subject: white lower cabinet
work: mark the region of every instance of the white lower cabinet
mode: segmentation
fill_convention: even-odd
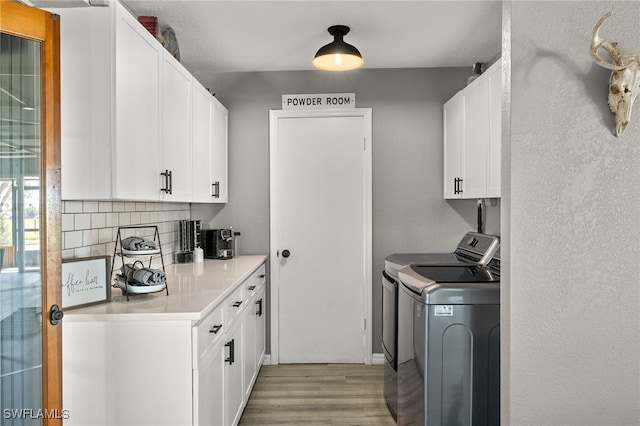
[[[265,263],[262,263],[251,275],[240,283],[203,318],[195,323],[187,319],[153,319],[153,313],[136,315],[131,319],[110,319],[104,314],[100,320],[63,322],[63,406],[70,411],[70,418],[65,420],[65,426],[81,425],[158,426],[237,426],[247,402],[264,357],[265,328],[263,311]],[[112,303],[138,303],[133,301]],[[164,297],[180,297],[172,294]]]
[[[201,425],[222,426],[225,424],[224,411],[224,405],[225,383],[224,379],[225,365],[225,347],[222,342],[217,345],[201,359],[197,369],[193,371],[194,383],[194,395],[198,395],[194,400],[194,419],[194,425]]]
[[[244,333],[243,335],[244,322],[238,321],[227,334],[225,338],[226,342],[225,344],[227,356],[225,359],[224,378],[225,390],[224,396],[225,416],[225,425],[236,425],[239,421],[244,405],[246,401],[245,396],[243,378],[243,359]]]
[[[264,358],[265,341],[264,290],[265,265],[263,264],[240,286],[230,294],[220,307],[198,324],[193,335],[203,336],[196,339],[199,347],[193,349],[204,353],[198,358],[204,360],[198,364],[198,372],[194,371],[194,377],[198,378],[194,383],[194,414],[194,425],[209,426],[225,425],[230,426],[238,424],[244,408],[251,392]],[[215,344],[206,343],[206,329],[211,335],[214,330],[221,335]],[[207,350],[207,344],[214,349]],[[210,350],[216,353],[209,354]]]

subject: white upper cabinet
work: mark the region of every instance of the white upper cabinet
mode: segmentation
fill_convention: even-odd
[[[61,16],[61,24],[62,196],[63,200],[130,200],[134,201],[215,202],[213,184],[219,180],[220,192],[226,194],[226,114],[224,120],[224,159],[215,158],[216,172],[225,178],[214,176],[212,148],[215,144],[217,130],[213,126],[215,119],[214,106],[205,107],[194,120],[193,77],[118,1],[112,1],[109,7],[69,8],[51,10]],[[201,198],[193,186],[204,166],[210,169],[206,177],[208,198]],[[195,152],[193,138],[198,138],[198,149],[206,150],[204,158]],[[194,130],[194,123],[198,123],[204,113],[202,129]],[[208,138],[210,147],[202,147],[202,138]],[[198,158],[203,164],[194,165],[194,158]]]
[[[119,3],[115,2],[115,78],[111,80],[115,94],[113,106],[115,120],[113,124],[114,134],[112,141],[112,164],[111,173],[113,185],[111,199],[156,201],[160,199],[159,183],[160,160],[161,120],[160,109],[162,82],[161,76],[163,48]],[[64,155],[65,147],[63,138],[62,150]],[[108,84],[108,81],[100,83],[95,84]]]
[[[227,168],[228,112],[226,108],[198,82],[194,78],[192,96],[192,127],[193,171],[192,175],[193,181],[192,202],[203,203],[227,203]]]
[[[498,61],[483,74],[443,105],[444,147],[444,180],[443,191],[445,199],[464,198],[500,198],[501,112],[501,61]]]
[[[213,129],[212,118],[212,109],[213,97],[199,82],[194,79],[192,86],[192,162],[193,172],[192,174],[193,202],[211,202],[213,193],[212,185],[213,181],[211,172],[212,158]]]
[[[163,57],[162,123],[162,157],[160,171],[162,177],[160,189],[163,201],[190,202],[192,195],[192,171],[191,167],[192,157],[191,125],[192,91],[192,76],[182,65],[165,50]]]
[[[212,180],[214,189],[213,198],[213,202],[226,203],[228,199],[228,109],[221,103],[217,99],[213,98],[212,111],[213,109],[213,140],[212,163]]]
[[[497,198],[501,197],[501,153],[502,117],[502,72],[501,64],[488,70],[489,75],[490,93],[490,132],[487,169],[487,197],[492,198]]]
[[[460,92],[443,105],[444,158],[444,198],[460,198],[459,191],[461,170],[462,147],[464,139],[464,95]]]

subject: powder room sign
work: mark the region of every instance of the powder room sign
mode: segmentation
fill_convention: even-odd
[[[321,94],[290,94],[282,95],[282,110],[302,109],[306,110],[311,109],[332,109],[355,108],[355,93],[325,93]]]
[[[90,305],[110,301],[111,297],[110,274],[110,256],[98,256],[92,257],[63,260],[62,267],[62,307],[67,309]]]

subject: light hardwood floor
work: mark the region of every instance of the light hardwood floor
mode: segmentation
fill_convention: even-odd
[[[393,426],[395,423],[387,408],[383,395],[383,381],[384,377],[382,365],[338,364],[296,364],[288,365],[262,366],[254,388],[240,421],[240,426],[258,425],[262,426],[275,425],[298,425],[302,426],[331,425]]]

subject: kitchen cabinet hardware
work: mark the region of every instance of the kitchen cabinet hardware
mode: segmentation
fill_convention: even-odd
[[[226,347],[229,347],[229,357],[225,358],[225,362],[228,362],[231,366],[235,361],[235,339],[232,339],[232,340],[226,343],[225,344]]]
[[[221,324],[213,326],[210,330],[210,333],[216,334],[220,331],[219,330],[224,326]]]
[[[459,178],[455,178],[454,181],[454,194],[460,194],[464,191],[461,188],[461,187],[460,183],[463,182],[463,179]]]
[[[256,286],[254,285],[252,285],[248,287],[248,290],[252,291],[255,290]]]
[[[172,173],[170,170],[166,170],[160,174],[163,176],[165,181],[164,186],[161,190],[162,191],[168,194],[172,194]]]
[[[263,274],[259,275],[259,278],[262,279],[266,277],[266,274]]]
[[[261,299],[256,302],[256,305],[258,305],[258,310],[256,313],[257,316],[261,317],[263,313],[263,299]]]
[[[290,256],[290,251],[286,249],[282,251],[282,257],[287,258]]]
[[[64,312],[60,309],[58,305],[55,304],[51,306],[49,313],[49,320],[52,325],[57,325],[62,319],[64,315]]]
[[[233,307],[236,307],[237,308],[241,306],[243,302],[244,301],[235,301],[237,302],[233,303]]]
[[[220,196],[220,183],[221,182],[217,181],[213,183],[212,186],[214,190],[212,196],[212,197],[217,198],[221,197]]]

